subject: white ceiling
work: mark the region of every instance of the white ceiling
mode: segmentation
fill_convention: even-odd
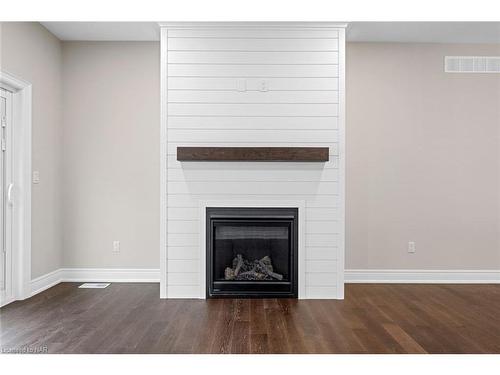
[[[433,43],[500,43],[500,22],[350,22],[347,31],[347,41],[352,42],[410,42]],[[41,22],[44,26],[61,40],[72,41],[78,40],[95,41],[159,41],[159,28],[157,22]]]
[[[159,27],[157,22],[41,22],[48,30],[61,40],[68,41],[76,41],[80,40],[87,41],[159,41]]]

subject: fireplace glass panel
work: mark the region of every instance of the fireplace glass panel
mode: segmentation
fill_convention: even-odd
[[[248,222],[236,224],[234,222],[228,223],[220,222],[215,224],[214,261],[214,272],[215,280],[256,281],[289,280],[290,258],[290,222]],[[228,267],[234,271],[240,265],[238,275],[231,277],[231,271],[227,272]],[[269,275],[266,271],[270,271]]]

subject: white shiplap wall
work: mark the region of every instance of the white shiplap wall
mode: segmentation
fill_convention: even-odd
[[[343,189],[343,160],[339,159],[339,150],[343,150],[343,94],[344,28],[332,26],[317,27],[294,25],[206,25],[166,26],[162,28],[162,159],[162,258],[162,296],[172,298],[199,298],[202,283],[200,272],[200,245],[200,200],[229,199],[233,201],[264,200],[274,202],[281,200],[302,200],[305,204],[305,298],[343,298],[343,232],[344,228]],[[181,163],[176,160],[176,147],[181,146],[326,146],[330,148],[330,161],[326,163],[250,163],[198,162]],[[262,85],[268,86],[268,91],[261,91]]]

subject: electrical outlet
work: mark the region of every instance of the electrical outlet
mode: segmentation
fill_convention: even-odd
[[[120,252],[120,241],[115,240],[114,242],[113,240],[113,250],[111,251],[116,252]]]
[[[408,253],[415,253],[416,251],[415,242],[411,241],[409,241],[408,244]]]

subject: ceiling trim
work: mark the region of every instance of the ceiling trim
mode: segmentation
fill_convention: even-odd
[[[192,29],[201,28],[205,29],[210,28],[260,28],[264,27],[267,28],[287,29],[292,28],[307,28],[311,29],[322,28],[346,28],[349,23],[327,22],[160,22],[157,24],[161,27],[184,29]]]

